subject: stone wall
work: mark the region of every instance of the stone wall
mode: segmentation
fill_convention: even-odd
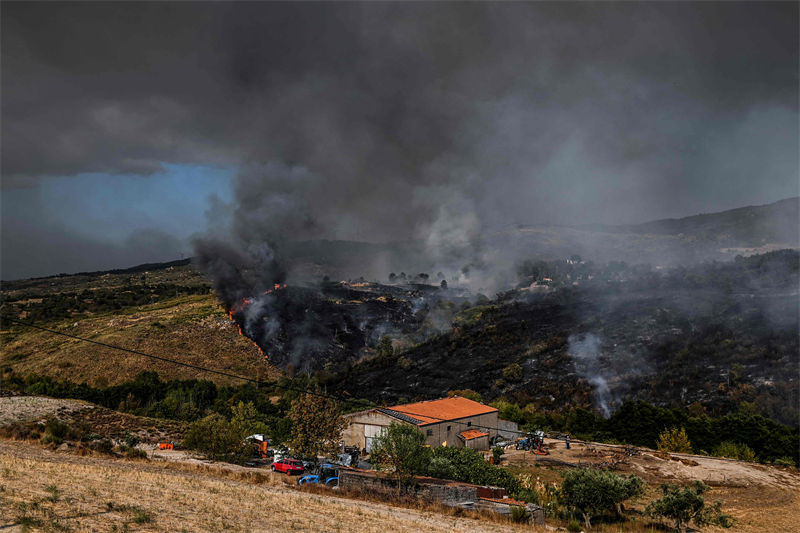
[[[425,500],[439,502],[452,505],[464,502],[477,501],[480,497],[479,492],[489,492],[497,497],[502,497],[506,490],[499,488],[486,488],[470,484],[421,477],[416,479],[416,483],[408,487],[404,492],[409,495]],[[386,476],[371,472],[340,470],[339,475],[339,488],[346,490],[355,490],[373,492],[379,492],[393,495],[397,493],[397,484],[395,480]]]

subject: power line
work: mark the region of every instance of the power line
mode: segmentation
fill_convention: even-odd
[[[330,394],[314,391],[308,388],[295,387],[274,382],[269,382],[240,375],[213,369],[139,351],[112,344],[94,340],[11,318],[5,318],[9,321],[24,326],[44,331],[64,337],[105,347],[111,349],[125,352],[160,361],[174,364],[180,366],[231,378],[238,379],[259,385],[265,385],[333,400],[345,403],[362,403],[369,400],[350,398],[341,398]],[[425,414],[403,411],[400,413],[435,420],[442,422],[457,422],[454,420],[437,417]],[[498,427],[479,425],[472,425],[467,427],[500,431]],[[504,429],[503,433],[525,434],[525,432]],[[393,410],[388,407],[384,409]]]

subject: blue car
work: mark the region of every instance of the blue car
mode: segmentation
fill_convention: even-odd
[[[319,466],[316,474],[308,474],[299,478],[298,483],[299,485],[308,484],[316,484],[323,483],[325,486],[338,485],[338,478],[336,466],[331,464],[323,464]]]

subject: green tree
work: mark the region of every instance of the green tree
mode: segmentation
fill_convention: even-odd
[[[297,454],[315,461],[319,455],[329,457],[338,453],[342,430],[346,427],[346,422],[336,402],[330,398],[310,393],[306,393],[293,402],[287,416],[291,421],[292,425],[289,446]]]
[[[392,344],[391,338],[387,336],[380,337],[380,339],[376,348],[379,357],[391,357],[394,353],[394,348]]]
[[[674,521],[674,528],[681,533],[686,533],[688,527],[691,522],[698,526],[712,524],[727,528],[733,524],[733,519],[728,515],[722,513],[720,502],[716,502],[711,506],[707,507],[702,495],[711,488],[699,481],[695,481],[690,487],[680,487],[666,483],[661,485],[663,497],[652,502],[646,508],[647,513],[652,517],[668,519]]]
[[[725,441],[716,446],[712,452],[712,455],[719,457],[723,457],[740,460],[752,462],[756,460],[756,456],[752,449],[745,444],[729,441]]]
[[[231,409],[233,414],[231,422],[221,415],[214,413],[192,423],[184,438],[184,447],[197,450],[212,459],[241,464],[253,456],[252,444],[245,441],[245,438],[251,434],[265,431],[266,427],[259,419],[258,412],[252,402],[240,402]]]
[[[432,466],[436,461],[436,467],[442,471],[452,472],[449,478],[437,472],[436,476],[472,484],[497,486],[505,488],[512,495],[520,492],[521,485],[518,479],[507,470],[491,465],[486,461],[481,453],[469,448],[438,447],[433,450]]]
[[[425,446],[425,436],[417,427],[406,424],[393,423],[374,440],[371,452],[371,460],[380,470],[388,472],[398,483],[398,492],[402,486],[410,483],[414,475],[426,473],[431,457],[431,449]]]
[[[502,374],[504,379],[511,382],[517,382],[521,380],[523,375],[523,371],[521,366],[517,363],[512,363],[504,368]]]
[[[692,448],[688,436],[684,428],[679,428],[666,429],[659,435],[657,444],[658,450],[666,452],[685,453],[692,453]]]
[[[565,474],[561,489],[561,497],[566,504],[572,507],[582,515],[586,529],[591,528],[591,516],[601,512],[615,510],[619,511],[622,502],[641,495],[644,489],[644,484],[641,478],[632,475],[626,478],[605,470],[583,469],[575,469],[569,471]]]
[[[447,392],[447,397],[452,397],[456,396],[463,397],[483,404],[483,399],[481,394],[471,389],[463,389],[459,390],[451,390]]]

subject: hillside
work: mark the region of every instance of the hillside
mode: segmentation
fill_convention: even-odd
[[[665,272],[622,266],[582,275],[586,266],[544,262],[530,266],[533,272],[555,278],[535,293],[526,288],[505,293],[496,300],[456,314],[453,329],[411,348],[342,369],[341,389],[384,401],[437,397],[451,390],[470,388],[488,398],[507,397],[545,409],[556,409],[571,405],[597,408],[607,414],[627,399],[641,399],[663,406],[684,406],[696,401],[718,414],[732,410],[742,401],[753,402],[759,412],[788,424],[797,424],[798,324],[797,295],[798,252],[783,251],[743,259],[733,263],[716,263]]]
[[[759,206],[750,206],[709,214],[702,214],[676,219],[665,219],[634,225],[607,227],[606,231],[615,231],[628,233],[693,236],[704,241],[732,247],[758,247],[770,243],[797,246],[800,240],[798,223],[800,219],[800,198],[789,198],[770,204]]]
[[[145,265],[124,270],[66,275],[3,283],[1,316],[24,320],[65,333],[213,369],[249,376],[267,376],[275,370],[265,365],[260,353],[249,340],[241,336],[210,290],[208,281],[186,261],[156,265]],[[34,373],[71,381],[103,386],[127,381],[143,370],[155,370],[165,379],[207,378],[221,384],[239,381],[213,374],[198,375],[198,371],[23,327],[4,321],[1,336],[0,366],[7,372]]]

